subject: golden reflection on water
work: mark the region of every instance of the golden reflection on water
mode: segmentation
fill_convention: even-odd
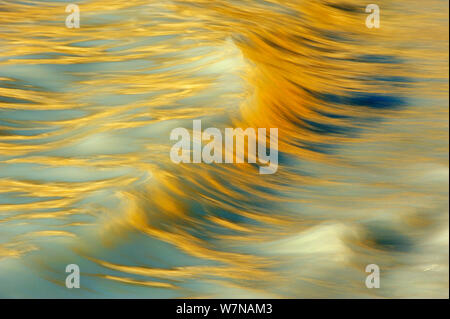
[[[79,1],[82,27],[73,30],[64,26],[66,1],[0,1],[0,277],[2,297],[376,297],[448,297],[448,3],[444,1],[376,1],[381,9],[381,28],[367,29],[365,7],[360,1],[267,0],[89,1]],[[204,127],[278,127],[280,164],[276,175],[258,175],[258,168],[249,164],[230,165],[174,164],[170,161],[170,131],[177,127],[192,128],[192,119],[202,119]],[[365,265],[374,263],[382,267],[382,290],[365,288]],[[79,264],[83,276],[80,290],[65,289],[65,264]]]

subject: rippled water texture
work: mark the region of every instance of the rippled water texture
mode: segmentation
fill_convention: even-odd
[[[141,298],[184,297],[367,298],[448,297],[448,145],[448,1],[376,1],[381,10],[381,28],[366,28],[365,2],[350,0],[165,0],[77,0],[81,13],[80,29],[65,28],[67,1],[2,0],[0,6],[0,297],[137,297]],[[191,128],[193,119],[201,119],[205,127],[279,128],[279,169],[275,175],[260,175],[255,164],[173,164],[170,159],[170,131],[177,127]],[[81,289],[65,288],[65,266],[76,263],[81,268]],[[381,268],[381,289],[367,289],[365,266],[376,263]]]

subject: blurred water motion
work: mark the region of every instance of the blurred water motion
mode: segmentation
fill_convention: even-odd
[[[448,2],[442,0],[418,1],[376,1],[381,10],[381,28],[366,28],[365,2],[350,0],[184,0],[70,1],[80,6],[81,28],[65,28],[67,1],[0,0],[0,297],[132,297],[159,298],[170,297],[380,298],[448,297]],[[192,127],[192,119],[201,119],[205,127],[279,127],[279,169],[275,175],[258,175],[258,167],[250,164],[229,165],[173,164],[170,160],[170,131],[177,127]],[[365,288],[365,266],[374,263],[381,267],[381,289]],[[67,263],[81,266],[81,289],[67,289],[65,285]]]

